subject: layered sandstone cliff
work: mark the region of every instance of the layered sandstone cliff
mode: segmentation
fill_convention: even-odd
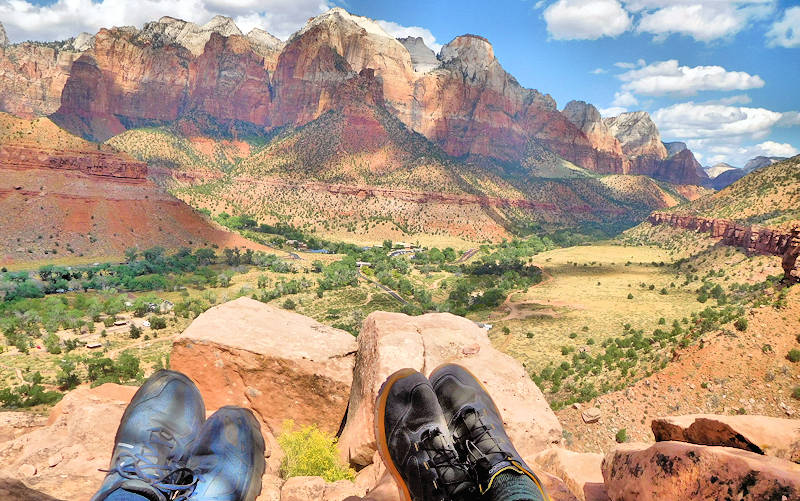
[[[70,75],[73,62],[80,57],[82,51],[75,48],[72,43],[54,44],[42,44],[26,42],[15,45],[0,44],[0,111],[5,111],[21,117],[29,118],[51,114],[59,108],[63,89]],[[0,31],[0,40],[6,34]]]
[[[721,239],[721,243],[742,248],[753,252],[783,256],[782,263],[786,279],[791,279],[800,253],[800,226],[789,232],[768,228],[744,225],[730,220],[709,218],[673,213],[655,212],[649,216],[648,220],[652,225],[668,224],[674,227],[698,232],[709,233],[712,237]]]

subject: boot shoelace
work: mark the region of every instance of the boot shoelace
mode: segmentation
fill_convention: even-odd
[[[142,444],[142,451],[135,452],[134,447],[123,443],[117,444],[127,449],[119,454],[117,464],[109,470],[99,470],[106,472],[116,472],[123,478],[142,481],[148,483],[171,500],[184,500],[193,492],[198,480],[193,471],[185,466],[175,463],[165,465],[158,463],[159,455],[158,447],[174,448],[176,443],[171,433],[163,428],[158,427],[149,429],[150,435],[150,441]]]
[[[457,444],[463,443],[461,453],[473,467],[478,478],[484,478],[491,470],[492,462],[489,458],[490,454],[502,456],[503,460],[511,460],[511,455],[501,448],[501,444],[491,433],[495,428],[486,425],[481,418],[480,414],[475,408],[467,407],[454,418],[454,422],[460,423],[462,430],[462,435],[454,437]],[[468,416],[472,416],[473,421],[468,423]],[[476,445],[481,444],[483,449]],[[486,447],[488,441],[490,445]]]
[[[430,459],[423,463],[426,469],[435,471],[438,479],[433,480],[435,490],[450,496],[456,488],[468,479],[468,471],[461,463],[456,452],[445,445],[442,431],[437,428],[424,431],[421,440],[414,445],[417,450],[427,452]]]

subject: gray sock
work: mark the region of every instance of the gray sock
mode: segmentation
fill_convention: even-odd
[[[498,475],[494,480],[491,487],[484,497],[490,501],[544,501],[544,495],[531,478],[526,475],[513,471],[506,471]]]

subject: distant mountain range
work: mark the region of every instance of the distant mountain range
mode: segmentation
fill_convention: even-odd
[[[50,115],[61,126],[88,139],[103,141],[132,128],[169,124],[202,111],[225,133],[257,130],[265,133],[308,123],[328,111],[343,106],[343,88],[352,87],[352,80],[378,80],[383,106],[408,128],[423,135],[455,158],[480,157],[503,163],[524,164],[531,142],[580,167],[601,174],[641,174],[677,184],[700,184],[704,179],[696,172],[694,156],[686,150],[671,156],[662,143],[658,130],[646,112],[629,113],[603,120],[594,106],[576,100],[559,110],[551,96],[523,87],[501,67],[488,40],[472,34],[457,37],[436,54],[418,38],[393,39],[375,21],[335,8],[315,18],[284,42],[257,28],[244,35],[231,19],[219,16],[202,26],[168,17],[146,24],[142,30],[131,27],[103,29],[94,35],[82,34],[65,42],[8,44],[0,50],[0,109],[23,117]]]
[[[709,179],[703,184],[716,190],[721,190],[758,169],[785,160],[785,157],[774,157],[758,156],[749,160],[743,168],[738,168],[725,163],[719,163],[711,167],[705,167],[704,170]]]

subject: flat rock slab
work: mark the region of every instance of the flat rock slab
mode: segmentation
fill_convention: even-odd
[[[594,453],[579,453],[560,448],[552,448],[539,453],[534,459],[535,464],[543,471],[560,478],[574,495],[581,501],[608,501],[608,499],[601,468],[604,455]]]
[[[31,492],[20,491],[20,497],[6,497],[0,494],[0,499],[47,499],[49,495],[61,499],[88,499],[100,485],[105,475],[99,468],[108,468],[116,431],[125,408],[138,388],[107,383],[95,388],[81,387],[68,393],[51,411],[46,425],[0,445],[0,469],[8,473],[4,476],[24,481]],[[5,485],[7,489],[20,487],[13,482]],[[41,493],[44,497],[37,497]]]
[[[760,501],[767,500],[800,501],[800,465],[781,459],[732,448],[696,445],[682,442],[667,441],[654,444],[624,444],[605,456],[602,467],[603,474],[609,497],[615,501],[717,500]]]
[[[656,441],[681,441],[695,444],[731,447],[785,459],[795,462],[800,462],[800,420],[794,420],[754,415],[731,416],[719,415],[688,415],[654,419],[651,425]]]
[[[289,419],[301,424],[316,424],[329,433],[336,432],[345,413],[351,385],[353,364],[357,345],[354,337],[347,332],[326,326],[308,317],[276,308],[245,297],[214,307],[199,316],[174,342],[170,360],[171,368],[182,372],[195,381],[203,395],[207,408],[213,409],[228,405],[236,405],[253,409],[273,432],[279,430],[283,421]]]
[[[394,372],[403,368],[413,368],[428,376],[439,365],[452,362],[463,365],[479,378],[491,394],[502,414],[508,432],[515,446],[524,457],[532,457],[538,452],[561,441],[562,428],[544,397],[520,363],[492,347],[485,331],[469,320],[447,313],[436,313],[413,317],[397,313],[375,312],[367,316],[359,338],[346,424],[339,442],[342,458],[354,465],[363,466],[372,463],[376,445],[374,433],[375,401],[381,385]]]

